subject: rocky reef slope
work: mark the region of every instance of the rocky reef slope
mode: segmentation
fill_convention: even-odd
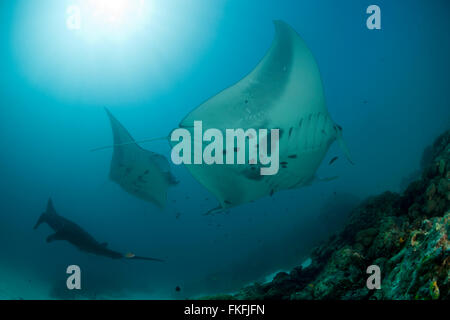
[[[402,194],[388,192],[366,200],[352,212],[348,223],[341,232],[331,237],[327,242],[313,250],[311,254],[312,264],[306,268],[298,267],[288,273],[280,272],[270,283],[250,285],[231,296],[217,296],[216,299],[378,299],[450,299],[450,279],[449,241],[448,237],[450,225],[450,130],[439,137],[432,146],[425,150],[422,162],[423,172],[421,178],[411,183]],[[365,284],[369,276],[366,271],[369,265],[378,265],[381,271],[381,289],[369,290]]]

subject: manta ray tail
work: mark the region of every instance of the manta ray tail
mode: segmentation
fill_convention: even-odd
[[[220,206],[211,209],[202,215],[205,216],[213,215],[219,213],[220,213],[225,210],[224,209],[223,207],[219,205]]]
[[[161,262],[165,262],[164,260],[155,258],[145,257],[136,256],[132,259],[137,260],[152,261]]]
[[[137,256],[132,253],[128,253],[124,255],[124,258],[132,260],[137,260],[152,261],[161,262],[165,262],[164,260],[155,258],[147,257],[145,257]]]
[[[168,137],[160,137],[156,138],[142,140],[129,142],[126,143],[116,144],[105,146],[95,148],[90,150],[92,152],[94,152],[102,150],[111,149],[118,146],[124,146],[128,145],[145,143],[159,141],[168,139]]]

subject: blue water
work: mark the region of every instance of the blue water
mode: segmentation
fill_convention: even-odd
[[[286,270],[307,260],[310,248],[341,226],[348,212],[360,199],[388,190],[401,191],[404,179],[418,170],[423,149],[439,134],[450,127],[450,88],[448,77],[450,68],[449,1],[375,1],[382,11],[382,30],[368,30],[366,25],[368,1],[182,0],[148,1],[152,9],[143,23],[135,28],[99,31],[95,28],[72,31],[66,27],[67,7],[80,1],[47,0],[35,1],[1,1],[0,15],[0,299],[74,297],[65,289],[66,267],[73,264],[81,266],[83,289],[77,298],[124,298],[181,299],[220,292],[231,292],[250,282],[261,280],[278,270]],[[292,191],[287,191],[233,209],[227,214],[206,217],[201,214],[217,205],[217,200],[182,167],[171,166],[180,183],[169,191],[168,207],[163,211],[126,193],[108,179],[111,150],[89,152],[93,148],[112,143],[111,128],[103,108],[107,106],[137,140],[167,135],[187,113],[204,101],[248,74],[262,58],[273,40],[273,19],[281,19],[290,24],[303,38],[313,53],[321,71],[329,111],[335,121],[341,125],[356,165],[347,163],[336,144],[331,147],[318,174],[322,176],[339,176],[338,180]],[[47,226],[31,230],[51,195],[60,214],[80,224],[100,241],[107,241],[112,249],[166,259],[165,263],[118,261],[86,254],[64,242],[46,243],[45,239],[51,232]],[[169,156],[170,149],[166,141],[143,145],[147,149]],[[327,162],[336,155],[340,157],[331,167]]]

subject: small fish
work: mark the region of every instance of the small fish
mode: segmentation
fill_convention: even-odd
[[[293,129],[293,128],[292,126],[289,130],[289,138],[291,136]]]
[[[296,159],[297,157],[297,155],[289,155],[288,158],[292,159]]]
[[[181,289],[178,285],[175,289],[176,292],[180,292],[181,290]]]
[[[135,254],[131,253],[126,253],[124,256],[125,258],[130,259],[134,258],[135,256]]]
[[[329,165],[332,165],[335,161],[339,159],[339,157],[335,156],[337,157],[332,158],[329,163]]]
[[[271,198],[274,194],[275,190],[273,188],[270,193]]]
[[[287,165],[289,163],[287,162],[282,162],[279,164],[283,165]]]

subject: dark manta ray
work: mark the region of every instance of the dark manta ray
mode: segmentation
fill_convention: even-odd
[[[119,252],[111,250],[107,248],[107,243],[101,243],[96,240],[88,233],[75,223],[59,215],[55,210],[51,199],[49,198],[46,211],[42,214],[34,227],[36,230],[41,223],[46,223],[56,232],[46,238],[48,243],[59,240],[67,241],[82,251],[114,259],[125,259],[142,260],[163,262],[163,260],[152,258],[137,256],[131,253],[123,254]]]

